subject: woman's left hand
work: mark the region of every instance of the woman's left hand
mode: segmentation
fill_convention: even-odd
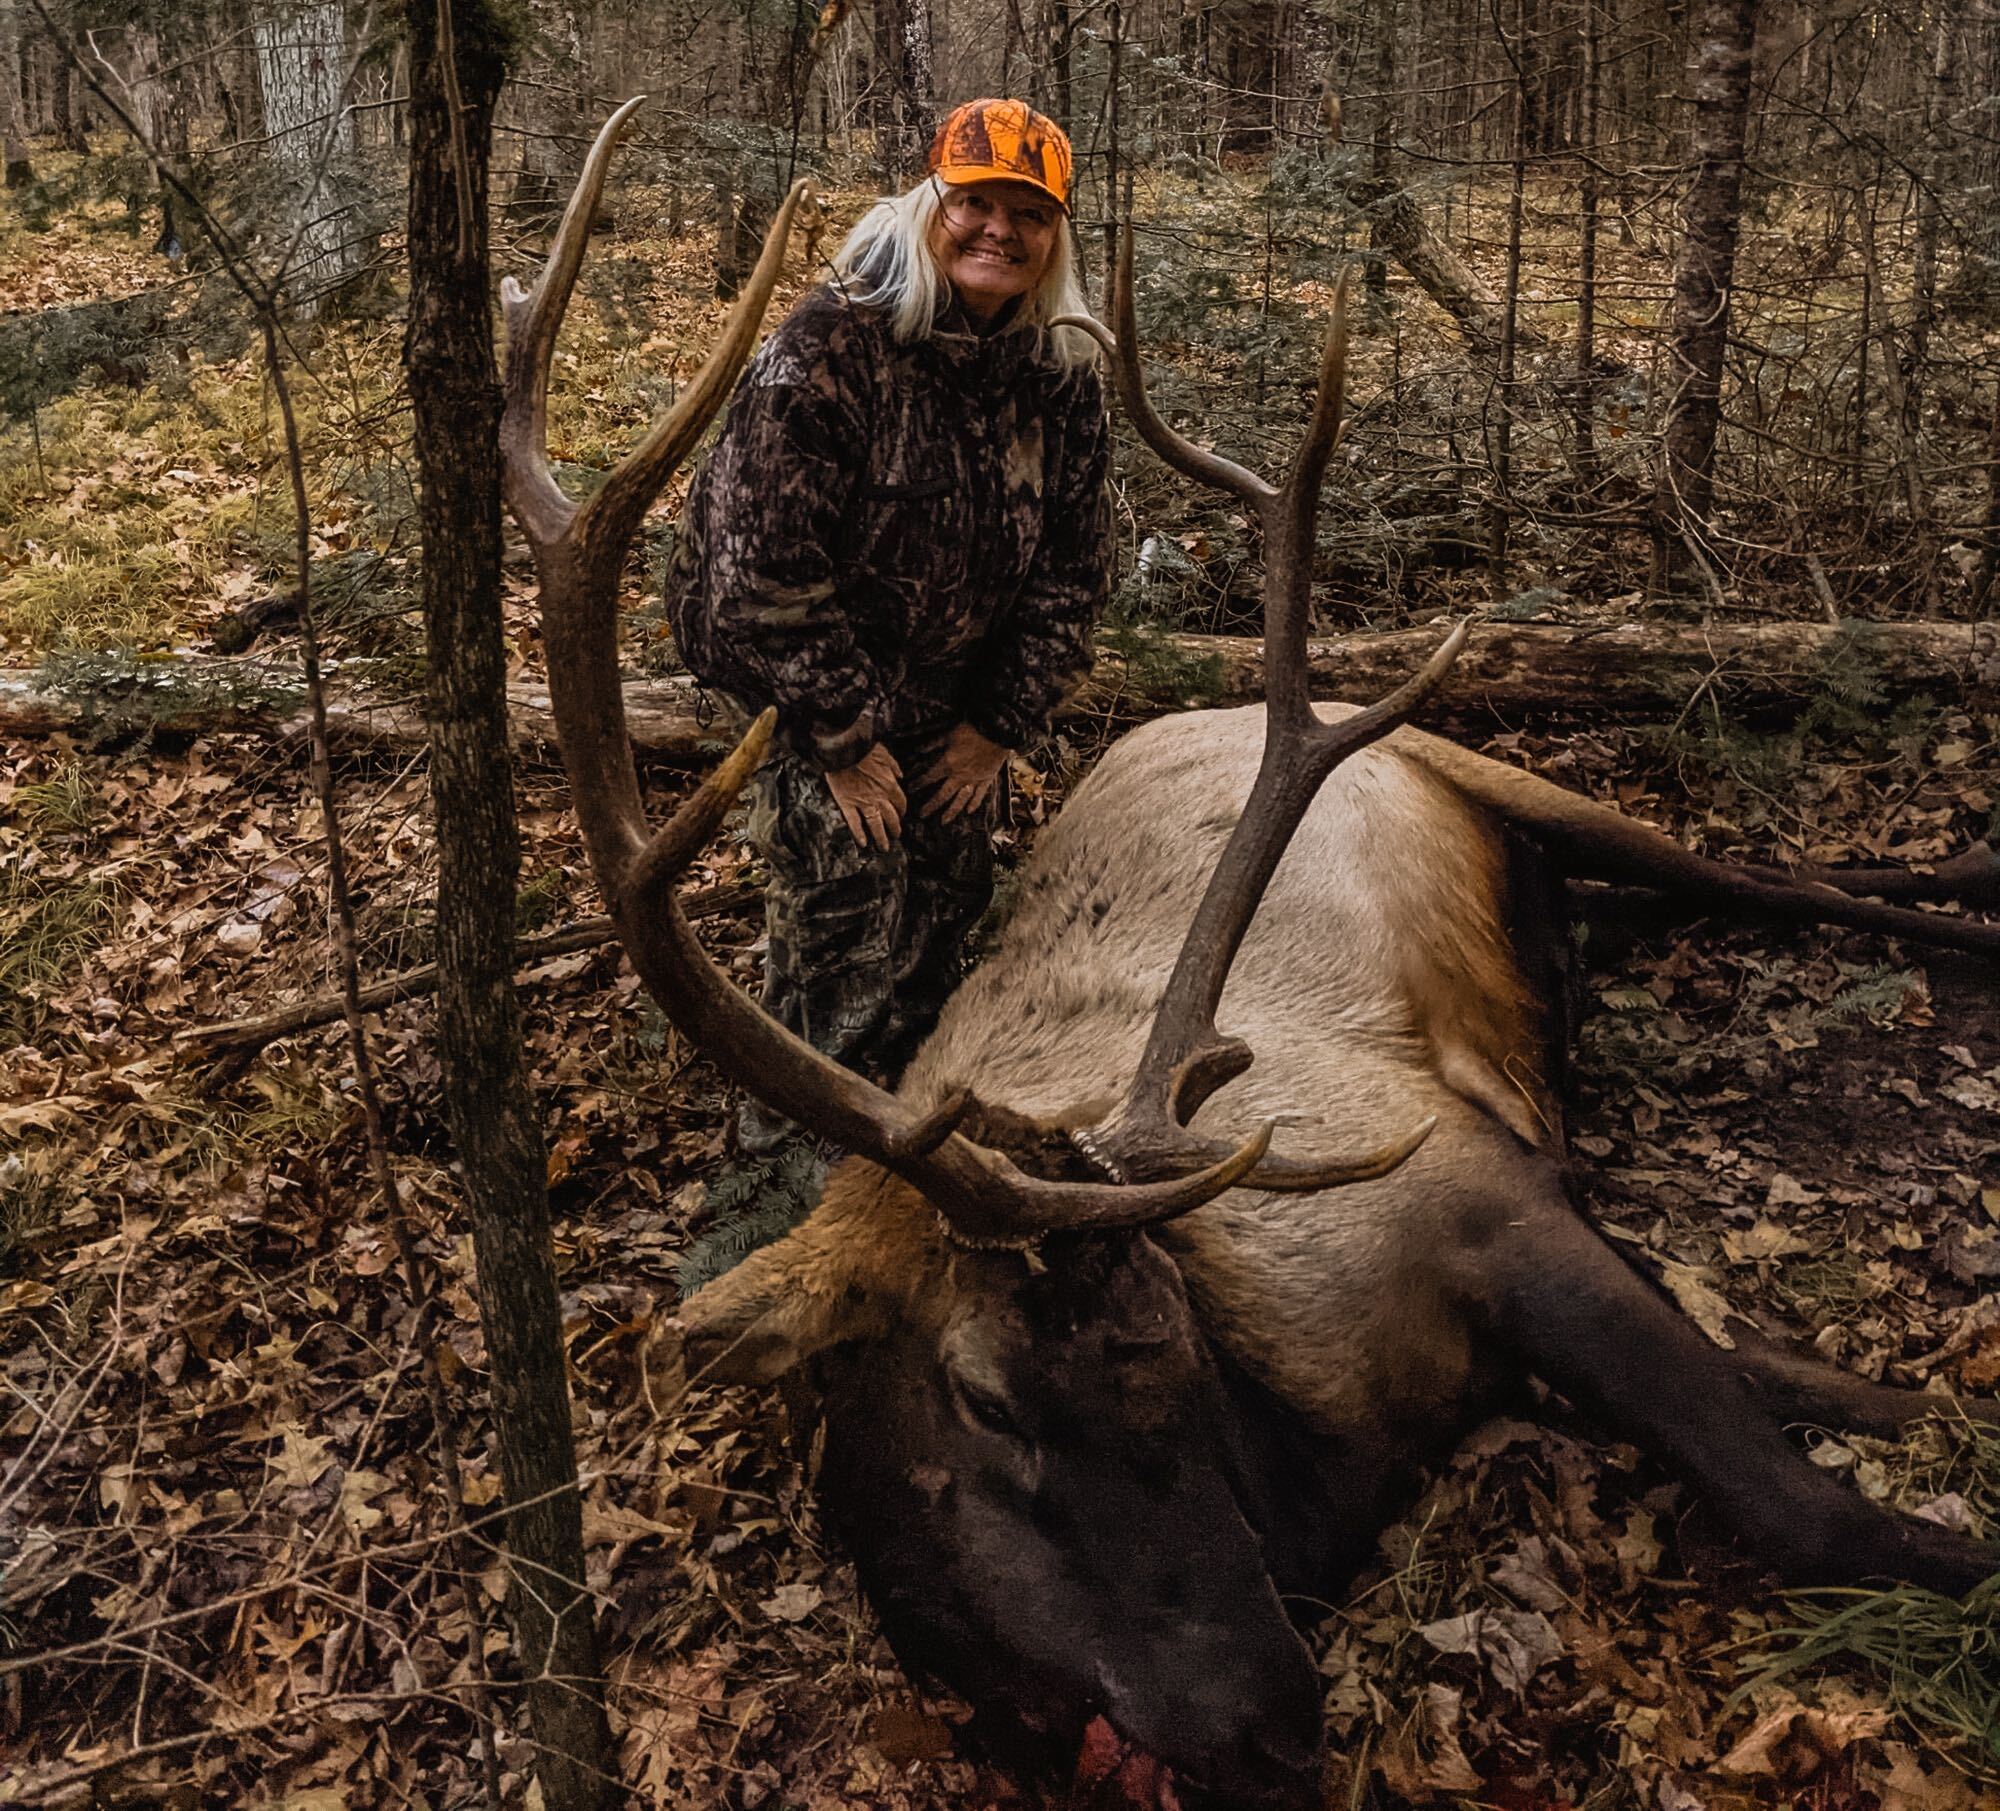
[[[927,770],[919,784],[929,794],[919,809],[924,817],[941,816],[946,823],[984,808],[994,795],[1010,751],[963,722],[952,729],[935,763]]]

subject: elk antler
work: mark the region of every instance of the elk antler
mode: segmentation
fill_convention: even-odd
[[[1114,281],[1115,337],[1092,319],[1065,316],[1059,323],[1091,332],[1110,356],[1120,401],[1142,437],[1164,461],[1191,477],[1234,494],[1257,513],[1264,536],[1266,738],[1258,774],[1184,941],[1127,1096],[1104,1123],[1073,1135],[1081,1148],[1113,1176],[1171,1174],[1215,1158],[1213,1145],[1183,1130],[1207,1098],[1250,1066],[1252,1054],[1243,1041],[1220,1034],[1213,1021],[1231,965],[1285,849],[1325,779],[1340,762],[1405,722],[1441,685],[1465,644],[1468,623],[1456,626],[1417,676],[1371,707],[1332,723],[1320,719],[1310,705],[1306,648],[1317,504],[1341,424],[1347,343],[1347,277],[1339,281],[1309,424],[1281,488],[1239,466],[1182,438],[1159,417],[1147,396],[1138,354],[1131,229],[1121,232]],[[1436,1122],[1427,1119],[1402,1140],[1357,1161],[1304,1164],[1272,1161],[1251,1173],[1249,1186],[1309,1190],[1386,1174],[1416,1150]]]
[[[1174,1216],[1212,1199],[1256,1170],[1267,1154],[1271,1128],[1165,1178],[1132,1185],[1038,1180],[955,1130],[973,1103],[962,1092],[925,1113],[829,1060],[758,1009],[708,961],[678,904],[674,886],[688,859],[712,834],[765,753],[776,716],[767,710],[729,757],[656,836],[647,827],[626,726],[617,662],[617,600],[621,572],[645,510],[716,411],[747,360],[776,280],[805,184],[796,185],[777,212],[759,260],[706,363],[677,403],[616,466],[589,501],[572,503],[556,484],[546,456],[546,387],[556,337],[579,269],[610,157],[643,96],[618,108],[594,142],[541,274],[530,293],[510,281],[502,287],[509,335],[500,439],[506,491],[537,562],[553,714],[577,814],[596,877],[633,966],[670,1021],[727,1076],[777,1110],[912,1182],[963,1237],[1008,1243],[1060,1228],[1133,1226]]]

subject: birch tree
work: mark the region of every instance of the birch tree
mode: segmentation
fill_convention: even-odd
[[[296,311],[309,319],[352,273],[358,261],[353,209],[341,200],[339,186],[329,176],[354,153],[353,125],[344,98],[347,63],[344,10],[337,0],[308,0],[303,4],[274,6],[257,19],[254,30],[270,154],[282,187],[285,230],[297,240],[286,283]]]

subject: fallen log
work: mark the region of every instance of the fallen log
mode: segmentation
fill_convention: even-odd
[[[1426,722],[1476,730],[1529,721],[1671,721],[1709,700],[1733,720],[1781,725],[1827,693],[1877,706],[1924,691],[1960,703],[2000,693],[2000,623],[1811,623],[1691,625],[1634,621],[1600,625],[1483,623]],[[256,733],[283,739],[304,735],[297,683],[278,663],[187,656],[122,664],[85,681],[68,666],[52,674],[0,670],[0,736]],[[1100,636],[1096,665],[1067,714],[1138,721],[1176,709],[1252,702],[1263,694],[1261,646],[1257,639],[1109,630]],[[1440,638],[1438,626],[1319,639],[1308,646],[1314,696],[1327,699],[1376,697],[1405,680]],[[728,733],[690,679],[628,679],[624,698],[634,746],[657,759],[690,760],[715,750]],[[372,694],[363,662],[328,675],[328,734],[343,753],[405,752],[422,746],[425,726],[419,704]],[[523,678],[508,685],[512,733],[523,752],[551,751],[555,735],[546,685]]]

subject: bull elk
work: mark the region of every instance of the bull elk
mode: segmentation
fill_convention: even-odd
[[[1310,704],[1303,660],[1315,509],[1340,422],[1345,333],[1337,310],[1304,440],[1281,486],[1182,440],[1147,404],[1137,355],[1129,233],[1115,277],[1115,338],[1094,322],[1129,420],[1167,463],[1251,508],[1265,532],[1268,704],[1159,720],[1116,744],[1041,838],[998,950],[962,987],[895,1093],[838,1068],[774,1024],[707,961],[675,901],[676,876],[717,827],[766,745],[768,714],[659,833],[648,831],[625,730],[616,660],[616,588],[638,520],[747,360],[801,195],[788,197],[718,346],[679,404],[581,505],[554,485],[544,448],[548,361],[628,102],[600,134],[533,294],[508,285],[507,490],[539,564],[553,707],[591,864],[636,970],[675,1024],[732,1080],[848,1151],[809,1219],[684,1306],[686,1353],[713,1380],[764,1383],[804,1367],[825,1429],[819,1492],[903,1661],[970,1698],[1002,1761],[1038,1770],[1100,1718],[1194,1793],[1235,1804],[1310,1801],[1322,1744],[1317,1679],[1280,1596],[1327,1592],[1370,1548],[1413,1468],[1445,1451],[1508,1385],[1533,1372],[1688,1477],[1754,1551],[1791,1580],[1897,1578],[1960,1593],[2000,1566],[1996,1548],[1866,1502],[1794,1451],[1781,1429],[1802,1419],[1876,1432],[1900,1428],[1937,1399],[1858,1381],[1743,1330],[1732,1350],[1710,1342],[1589,1227],[1565,1195],[1554,975],[1566,878],[1642,884],[1689,903],[1893,932],[1994,955],[2000,928],[1698,858],[1660,833],[1534,777],[1403,726],[1464,645],[1462,625],[1414,681],[1370,708]],[[1928,886],[1992,875],[1987,856]]]

